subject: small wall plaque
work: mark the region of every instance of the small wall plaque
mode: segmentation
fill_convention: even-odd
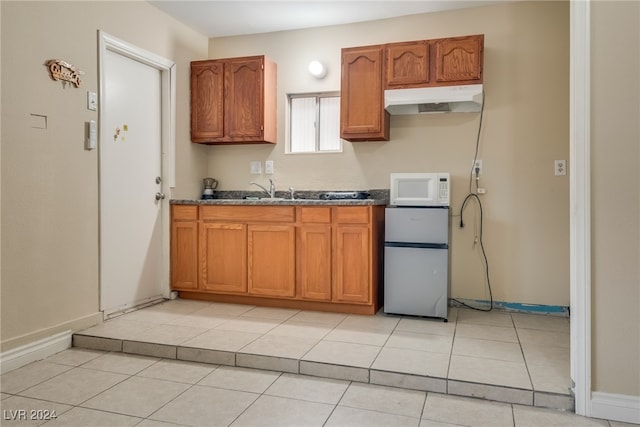
[[[69,82],[76,87],[80,87],[81,81],[79,77],[85,73],[81,71],[76,67],[64,61],[56,59],[46,61],[45,65],[48,67],[52,80],[61,81],[64,83]]]

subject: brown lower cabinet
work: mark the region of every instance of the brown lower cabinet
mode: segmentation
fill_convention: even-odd
[[[173,288],[178,289],[197,289],[199,285],[198,266],[198,243],[199,239],[198,224],[198,207],[189,205],[172,206],[171,213],[171,230],[170,281]]]
[[[207,222],[199,222],[199,254],[198,258],[199,276],[198,289],[223,292],[247,292],[247,278],[246,273],[247,259],[246,255],[247,247],[247,226],[241,223]]]
[[[298,224],[296,236],[296,268],[297,294],[301,299],[315,301],[332,301],[332,294],[333,258],[331,212],[331,207],[303,207],[298,207]]]
[[[295,269],[290,268],[295,262],[295,227],[292,225],[248,224],[247,256],[248,295],[253,295],[275,297],[295,297]]]
[[[381,299],[378,291],[382,289],[382,234],[384,227],[384,206],[310,206],[282,205],[278,206],[206,205],[171,205],[171,287],[184,298],[258,305],[363,314],[375,314],[380,307]]]

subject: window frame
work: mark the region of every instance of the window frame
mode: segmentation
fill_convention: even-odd
[[[328,91],[324,92],[290,93],[286,94],[287,107],[286,118],[286,145],[285,154],[328,154],[343,153],[343,142],[338,133],[339,148],[335,150],[320,150],[320,142],[321,136],[319,126],[315,127],[314,151],[292,151],[293,136],[292,133],[292,100],[298,98],[316,98],[315,122],[320,124],[320,98],[338,98],[338,103],[340,99],[340,91]]]

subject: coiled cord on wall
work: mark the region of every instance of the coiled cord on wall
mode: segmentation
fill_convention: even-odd
[[[464,227],[463,216],[463,212],[466,205],[470,200],[475,200],[478,204],[480,215],[479,234],[478,238],[484,263],[485,272],[485,276],[489,292],[490,300],[490,304],[488,308],[480,308],[471,306],[457,299],[452,298],[453,301],[465,307],[480,311],[491,311],[493,308],[493,298],[489,270],[489,266],[483,239],[483,210],[481,201],[476,193],[469,193],[465,198],[461,206],[460,213],[460,228]]]
[[[478,189],[479,174],[479,170],[475,167],[478,156],[481,131],[483,122],[483,116],[485,103],[483,91],[482,98],[483,96],[478,129],[476,140],[474,157],[470,172],[469,183],[469,191],[462,203],[460,210],[460,228],[464,228],[463,213],[468,201],[474,200],[478,205],[480,214],[479,229],[479,234],[478,238],[484,263],[485,275],[490,298],[490,304],[488,308],[482,308],[474,307],[452,297],[451,300],[465,307],[480,311],[491,311],[493,308],[493,298],[489,270],[489,265],[483,240],[483,209],[481,201],[477,193]],[[475,174],[476,187],[474,192],[472,186],[474,175]]]

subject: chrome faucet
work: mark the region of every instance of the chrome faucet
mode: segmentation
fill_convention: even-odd
[[[295,193],[293,187],[289,187],[290,197],[291,200],[294,200],[295,198]]]
[[[274,198],[275,196],[275,186],[273,180],[269,178],[270,186],[269,190],[268,190],[263,186],[253,181],[250,182],[251,185],[255,185],[262,189],[270,198]]]

